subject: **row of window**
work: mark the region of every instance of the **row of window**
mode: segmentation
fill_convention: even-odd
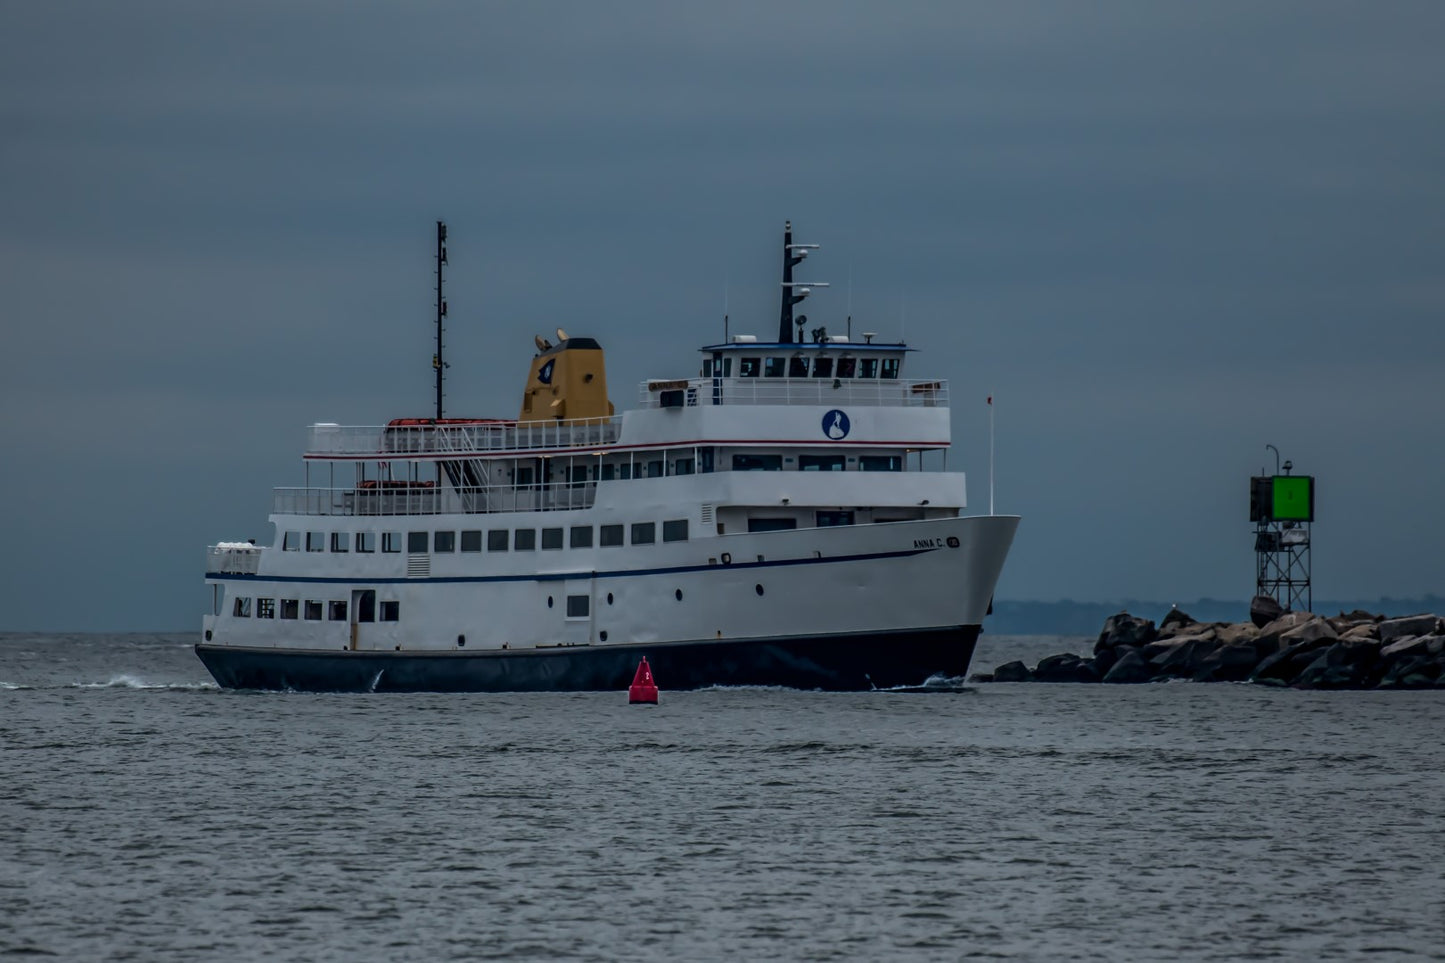
[[[738,359],[738,377],[745,378],[765,377],[770,378],[848,378],[897,380],[900,370],[900,358],[850,358],[794,356],[790,357],[742,357]],[[702,377],[732,377],[732,357],[725,357],[717,361],[705,359],[702,371]]]
[[[696,472],[709,473],[715,470],[712,449],[701,449],[701,465],[693,457],[678,457],[670,462],[660,459],[619,464],[608,463],[592,466],[584,464],[560,467],[554,470],[554,476],[575,486],[591,481],[606,481],[664,477],[668,475],[690,475]],[[794,458],[780,455],[734,454],[731,459],[732,471],[783,470],[784,464],[793,464]],[[807,454],[796,457],[797,471],[846,471],[852,457],[841,454]],[[856,458],[858,471],[903,471],[903,455],[863,455]],[[520,488],[535,484],[531,468],[519,468],[514,483]]]
[[[571,548],[592,548],[594,543],[602,547],[653,544],[657,541],[657,524],[649,521],[629,524],[611,524],[594,527],[587,525],[541,529],[540,549],[545,550],[561,550],[565,545]],[[484,531],[480,530],[411,531],[406,533],[396,532],[381,532],[381,552],[398,553],[405,549],[409,554],[432,553],[443,554],[456,552],[473,553],[482,551]],[[324,552],[329,543],[331,552],[374,552],[376,548],[376,532],[304,532],[307,552]],[[491,552],[532,551],[538,548],[538,530],[530,528],[508,529],[486,530],[486,550]],[[687,518],[662,522],[662,542],[686,541],[689,537],[689,524]],[[283,536],[283,551],[299,551],[303,541],[301,531],[286,531]]]
[[[306,600],[259,597],[254,600],[255,619],[276,619],[291,620],[322,621],[324,611],[329,621],[346,622],[348,617],[348,603],[343,600]],[[379,620],[383,622],[399,622],[399,600],[382,600],[379,604]],[[252,618],[252,597],[236,597],[233,602],[233,617]],[[371,621],[374,619],[362,617],[358,621]]]

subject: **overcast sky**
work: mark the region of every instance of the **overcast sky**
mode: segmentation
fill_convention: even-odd
[[[0,629],[185,629],[200,625],[204,546],[231,538],[269,539],[270,487],[299,484],[305,425],[322,420],[365,425],[430,412],[433,221],[450,223],[450,412],[504,417],[515,413],[534,334],[560,326],[603,342],[618,410],[633,404],[639,378],[695,373],[695,347],[720,337],[725,290],[734,333],[775,331],[781,222],[823,246],[808,272],[834,285],[808,302],[809,318],[841,330],[851,271],[854,328],[907,337],[913,376],[951,379],[955,448],[948,465],[968,471],[972,509],[987,511],[987,394],[996,396],[998,508],[1025,516],[998,593],[1006,599],[1248,598],[1254,585],[1246,479],[1274,461],[1266,442],[1318,479],[1315,598],[1445,593],[1445,6],[1440,3],[1058,3],[374,3],[6,3],[0,15],[0,498],[5,525]]]

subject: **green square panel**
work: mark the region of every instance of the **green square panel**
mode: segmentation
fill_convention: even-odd
[[[1273,483],[1272,516],[1274,521],[1296,521],[1309,522],[1313,520],[1313,476],[1274,476]]]

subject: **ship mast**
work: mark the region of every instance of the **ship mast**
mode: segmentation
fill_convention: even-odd
[[[448,262],[446,249],[447,229],[444,221],[437,221],[436,279],[436,349],[433,358],[433,366],[435,373],[436,407],[435,420],[440,421],[444,418],[443,405],[444,371],[447,366],[443,356],[443,323],[447,313],[447,304],[443,295],[444,269]]]
[[[792,329],[794,323],[793,306],[806,298],[814,287],[827,287],[827,283],[811,282],[795,282],[793,278],[793,268],[804,260],[811,251],[820,248],[817,244],[793,244],[791,221],[785,221],[785,229],[783,253],[783,270],[779,335],[778,343],[792,343],[794,339]],[[797,323],[801,327],[806,321],[806,316],[799,316]],[[801,329],[797,341],[803,341]]]

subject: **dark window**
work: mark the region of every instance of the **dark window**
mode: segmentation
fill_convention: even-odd
[[[799,455],[798,460],[798,466],[800,471],[844,471],[846,467],[845,455]]]
[[[866,455],[859,458],[860,471],[902,471],[902,456],[896,455]]]
[[[694,473],[695,467],[695,460],[692,458],[679,458],[675,460],[674,471],[674,475],[689,475]]]
[[[573,487],[579,487],[588,480],[588,466],[584,465],[573,466],[568,469],[568,474],[569,480]]]
[[[241,618],[249,618],[251,615],[251,598],[239,598],[234,599],[233,608],[233,616]]]
[[[607,463],[600,466],[600,472],[599,479],[605,481],[610,481],[616,479],[616,465],[611,463]]]
[[[592,547],[593,539],[593,530],[591,526],[574,526],[570,528],[570,548],[585,548]]]
[[[688,539],[688,520],[683,518],[678,520],[668,520],[663,522],[663,538],[664,542],[684,541]]]
[[[786,369],[786,359],[779,357],[770,357],[765,359],[764,374],[765,377],[783,377]]]
[[[857,359],[849,357],[839,359],[837,367],[837,376],[840,378],[851,378],[855,377],[857,369]]]
[[[455,531],[438,531],[434,533],[434,551],[437,553],[451,553],[455,551]]]
[[[375,621],[376,609],[376,590],[364,590],[357,594],[356,621],[360,623],[370,623]]]
[[[400,532],[384,532],[382,542],[382,551],[385,553],[398,553],[401,551],[402,537]]]
[[[816,523],[818,527],[829,527],[850,525],[854,524],[854,511],[817,511],[816,516]]]
[[[661,460],[652,460],[647,463],[647,477],[652,478],[663,477],[664,473],[664,462]]]
[[[304,613],[305,620],[318,621],[322,620],[323,610],[323,606],[321,601],[317,600],[305,600]]]
[[[380,602],[380,621],[385,622],[395,622],[399,621],[399,601],[393,600],[384,600]]]
[[[536,549],[536,529],[519,529],[515,531],[514,546],[514,550],[521,551],[531,551]]]
[[[271,598],[258,598],[256,601],[256,617],[266,619],[275,619],[275,600]]]
[[[633,467],[630,463],[619,465],[619,478],[622,480],[631,480],[633,472]]]
[[[563,548],[563,529],[559,528],[543,528],[542,534],[541,546],[543,550],[556,550]]]
[[[900,368],[900,359],[896,358],[886,358],[882,360],[880,377],[884,379],[895,379],[898,377]]]
[[[732,471],[779,471],[782,467],[782,455],[746,455],[738,454],[732,456]]]
[[[472,553],[481,551],[482,545],[482,534],[480,530],[464,530],[461,532],[460,545],[460,551],[466,553]]]
[[[533,467],[527,466],[517,468],[515,476],[515,482],[518,487],[528,487],[534,484],[535,478],[535,473]]]
[[[285,620],[295,620],[298,618],[299,608],[298,600],[294,599],[281,599],[281,618]]]
[[[809,365],[808,359],[804,357],[792,357],[789,360],[788,377],[792,378],[804,378],[808,377]]]
[[[721,372],[715,368],[714,375],[720,375],[724,377],[731,377],[732,363],[732,357],[726,357],[721,360]]]
[[[599,544],[604,547],[624,545],[624,526],[620,524],[602,525],[599,532]]]
[[[587,618],[590,611],[590,598],[586,595],[567,595],[566,600],[566,617],[571,618]]]
[[[795,518],[777,517],[772,518],[764,517],[748,518],[748,532],[764,532],[796,529],[797,523]]]
[[[746,378],[753,378],[758,377],[760,369],[760,359],[755,357],[745,357],[740,359],[739,368],[739,377]]]
[[[710,447],[706,447],[698,449],[699,463],[699,471],[702,473],[710,473],[714,471],[714,460],[715,456],[714,449]]]
[[[819,357],[814,361],[813,370],[813,377],[818,378],[832,377],[833,359],[829,357]]]
[[[859,360],[859,370],[858,377],[870,379],[877,377],[878,362],[878,358],[864,358]]]
[[[414,531],[408,533],[408,553],[426,553],[428,549],[429,533],[424,531]]]
[[[330,550],[333,552],[347,552],[349,549],[350,533],[337,532],[333,532],[331,536],[331,543]]]
[[[285,531],[283,538],[283,551],[300,551],[300,531]]]
[[[356,551],[359,553],[374,553],[376,549],[376,536],[374,532],[360,532],[356,534]]]
[[[644,544],[651,544],[655,542],[655,523],[651,522],[632,523],[631,530],[631,544],[635,545]]]
[[[332,621],[347,621],[347,601],[331,601],[329,604],[329,619]]]
[[[705,359],[703,363],[701,375],[705,378],[711,378],[713,365],[712,359]]]
[[[487,547],[488,551],[497,552],[504,552],[508,550],[509,544],[509,530],[505,529],[498,530],[489,530],[487,534]]]
[[[325,533],[309,531],[306,534],[306,550],[309,552],[323,552],[325,549]]]

